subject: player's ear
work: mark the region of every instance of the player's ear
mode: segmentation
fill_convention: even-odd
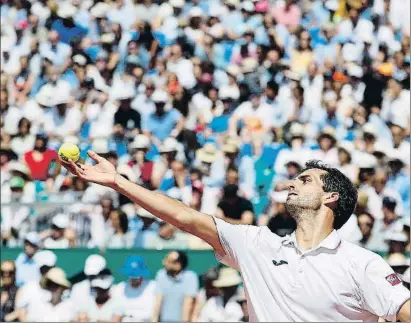
[[[329,192],[325,194],[324,202],[325,204],[330,206],[331,207],[338,202],[339,198],[339,193],[337,192]]]

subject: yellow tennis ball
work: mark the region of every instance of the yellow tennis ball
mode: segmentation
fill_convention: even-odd
[[[77,145],[70,143],[63,143],[58,151],[58,154],[59,158],[62,162],[67,163],[71,160],[74,162],[78,162],[80,155],[80,151]]]

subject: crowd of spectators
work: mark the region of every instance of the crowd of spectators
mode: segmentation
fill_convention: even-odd
[[[286,182],[300,172],[308,160],[317,159],[341,169],[359,188],[358,206],[350,219],[339,231],[343,238],[385,255],[390,265],[399,267],[402,275],[409,265],[410,229],[410,0],[404,0],[8,0],[1,0],[1,81],[0,88],[1,126],[0,173],[1,183],[1,244],[10,247],[28,245],[45,249],[83,247],[96,248],[209,249],[206,243],[157,218],[114,191],[73,177],[57,161],[57,150],[63,142],[75,143],[81,148],[81,162],[92,163],[86,152],[90,149],[108,159],[123,176],[151,190],[158,190],[202,212],[214,215],[234,224],[266,225],[281,237],[294,231],[296,224],[285,210]],[[106,273],[99,278],[86,280],[98,291],[93,297],[110,303],[104,311],[94,304],[78,317],[79,321],[102,316],[127,320],[128,314],[115,310],[117,305],[111,301],[112,274]],[[52,302],[62,302],[69,286],[64,273],[58,268],[42,273],[19,268],[37,282],[44,280],[43,288],[51,293]],[[203,313],[193,304],[195,316],[211,321],[223,313],[217,308],[238,293],[229,289],[225,297],[206,304],[209,313]],[[25,251],[28,260],[17,259],[15,264],[7,262],[2,265],[2,284],[11,284],[17,267],[36,262]],[[141,286],[141,281],[120,284],[116,293],[138,295],[133,286]],[[7,287],[4,305],[7,309],[16,297],[16,287]],[[167,275],[159,273],[157,277],[167,292],[172,286]],[[242,302],[232,301],[233,313],[240,313]],[[72,307],[61,306],[61,315],[73,315]],[[196,284],[190,283],[191,291],[181,290],[182,295],[197,293]],[[236,281],[234,272],[223,271],[221,276]],[[204,299],[212,295],[213,283],[206,282],[211,289],[201,294]],[[164,297],[162,303],[170,305],[179,300]],[[165,318],[154,305],[157,320]],[[196,279],[188,274],[179,278],[189,281]],[[147,281],[147,293],[153,293],[154,288]],[[17,269],[16,282],[20,284]]]

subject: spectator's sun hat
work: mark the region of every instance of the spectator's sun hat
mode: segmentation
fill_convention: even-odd
[[[123,176],[127,177],[128,180],[134,183],[138,182],[137,181],[137,176],[136,174],[131,167],[127,164],[122,164],[117,167],[117,173]]]
[[[192,7],[189,11],[189,16],[192,17],[203,17],[204,13],[202,9],[199,7]]]
[[[352,163],[356,165],[361,169],[372,169],[376,167],[377,165],[377,161],[376,157],[371,154],[363,152],[357,152]]]
[[[349,141],[343,141],[338,144],[338,149],[345,152],[351,156],[355,150],[355,147],[353,143]]]
[[[108,290],[112,285],[114,281],[114,279],[112,275],[108,275],[103,277],[98,277],[92,280],[91,283],[91,287],[94,288],[99,288],[104,290]]]
[[[248,57],[244,59],[241,64],[241,72],[244,74],[251,73],[255,71],[257,69],[258,65],[258,61],[256,58],[250,57]]]
[[[62,269],[58,267],[54,267],[49,270],[45,276],[45,280],[48,280],[58,285],[62,286],[66,288],[70,288],[71,287],[71,283],[68,281],[65,273]]]
[[[10,161],[8,165],[8,170],[11,172],[15,172],[19,174],[22,178],[26,180],[30,180],[31,176],[31,174],[29,168],[23,163],[15,161]]]
[[[239,144],[240,144],[237,139],[231,138],[227,138],[225,142],[222,147],[222,151],[225,153],[237,153],[239,150]]]
[[[361,78],[363,75],[363,68],[358,65],[353,64],[355,65],[350,65],[347,69],[347,71],[348,75],[352,77]]]
[[[171,137],[167,138],[166,138],[161,146],[160,145],[159,152],[162,153],[177,152],[178,150],[178,142],[175,138]]]
[[[290,136],[291,139],[298,138],[304,138],[305,136],[304,127],[302,124],[298,123],[293,123],[290,128],[289,132]]]
[[[318,137],[318,141],[319,141],[324,138],[328,138],[335,143],[337,142],[337,140],[335,136],[335,131],[334,129],[330,127],[325,127],[320,133]]]
[[[234,64],[231,64],[226,67],[226,73],[236,78],[238,77],[238,76],[241,72],[241,70],[239,66]]]
[[[36,232],[30,232],[25,236],[24,241],[29,243],[34,246],[37,246],[37,248],[40,244],[40,237],[38,233]]]
[[[325,6],[328,10],[333,11],[337,11],[339,8],[339,4],[337,0],[328,0],[325,2]]]
[[[60,229],[66,229],[69,225],[69,219],[67,215],[65,214],[58,214],[54,216],[51,221],[52,225]]]
[[[135,136],[133,141],[130,143],[129,148],[132,149],[149,149],[150,145],[150,139],[145,135],[140,134]]]
[[[35,97],[35,101],[40,105],[45,106],[49,106],[53,104],[53,101],[55,93],[54,94],[53,88],[51,85],[45,84],[47,85],[42,86],[40,90],[36,95]]]
[[[241,10],[243,10],[247,12],[253,12],[255,11],[255,7],[252,1],[246,1],[242,2],[241,6]]]
[[[11,178],[9,182],[10,189],[23,189],[25,184],[25,181],[20,177],[15,176]]]
[[[218,279],[213,282],[213,286],[217,288],[231,287],[240,285],[242,282],[242,280],[239,274],[235,269],[231,268],[222,268],[219,273],[219,275]]]
[[[406,283],[410,284],[410,268],[409,266],[401,276],[401,280]]]
[[[106,268],[106,259],[100,255],[96,254],[91,254],[93,255],[88,256],[85,262],[84,271],[85,275],[88,276],[98,275],[102,270]]]
[[[185,5],[185,0],[170,0],[169,3],[172,7],[177,8],[183,8]]]
[[[104,2],[99,2],[91,8],[90,12],[91,16],[95,17],[96,18],[105,18],[106,16],[106,15],[110,9],[110,5]]]
[[[370,123],[366,123],[363,127],[363,132],[364,134],[368,134],[373,136],[376,137],[378,136],[378,131],[376,127],[372,124]]]
[[[385,241],[389,241],[400,242],[406,243],[407,241],[407,236],[402,232],[388,231],[384,236]]]
[[[66,2],[61,3],[58,8],[57,13],[58,16],[64,19],[65,18],[69,18],[73,17],[76,13],[77,12],[77,8],[70,3],[69,1],[64,1]]]
[[[404,254],[400,253],[394,253],[390,255],[389,255],[387,259],[387,263],[392,267],[394,268],[401,267],[409,267],[410,265],[410,259],[405,256]]]
[[[391,149],[388,154],[388,161],[391,162],[398,162],[402,164],[403,166],[408,164],[410,163],[409,156],[407,156],[407,154],[402,153],[400,150],[396,149]]]
[[[78,54],[76,55],[74,55],[72,59],[74,63],[75,63],[81,66],[86,66],[87,64],[87,60],[85,56]]]
[[[227,5],[235,7],[239,5],[240,1],[241,0],[224,0],[224,3]]]
[[[98,154],[106,154],[110,152],[109,145],[107,139],[101,138],[95,138],[92,143],[91,150]]]
[[[153,92],[151,99],[156,103],[166,103],[169,101],[169,97],[166,91],[157,89]]]
[[[152,213],[148,211],[143,208],[140,208],[137,212],[137,214],[139,217],[151,219],[157,219]]]
[[[141,256],[140,256],[132,255],[134,256],[129,256],[127,257],[123,266],[120,270],[120,273],[130,278],[146,278],[150,276],[150,272],[147,266],[145,259]]]
[[[211,163],[218,159],[222,155],[221,151],[219,151],[214,143],[209,142],[205,144],[203,148],[197,150],[196,152],[196,156],[201,162],[210,163]]]
[[[50,250],[41,250],[37,252],[36,253],[33,257],[34,260],[40,268],[44,266],[50,267],[54,267],[55,266],[57,261],[57,257],[55,253]]]

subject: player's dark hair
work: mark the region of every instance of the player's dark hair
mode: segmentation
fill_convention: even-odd
[[[334,229],[340,229],[344,225],[353,213],[355,209],[357,201],[358,193],[356,188],[350,180],[341,172],[338,169],[330,167],[317,160],[311,160],[306,163],[305,168],[301,171],[303,172],[310,169],[319,169],[327,172],[321,176],[323,184],[323,190],[326,192],[335,192],[339,194],[339,198],[336,206],[334,209]]]
[[[177,255],[178,253],[178,258],[177,260],[181,265],[183,271],[188,265],[188,258],[186,253],[182,251],[178,250],[176,250]]]

